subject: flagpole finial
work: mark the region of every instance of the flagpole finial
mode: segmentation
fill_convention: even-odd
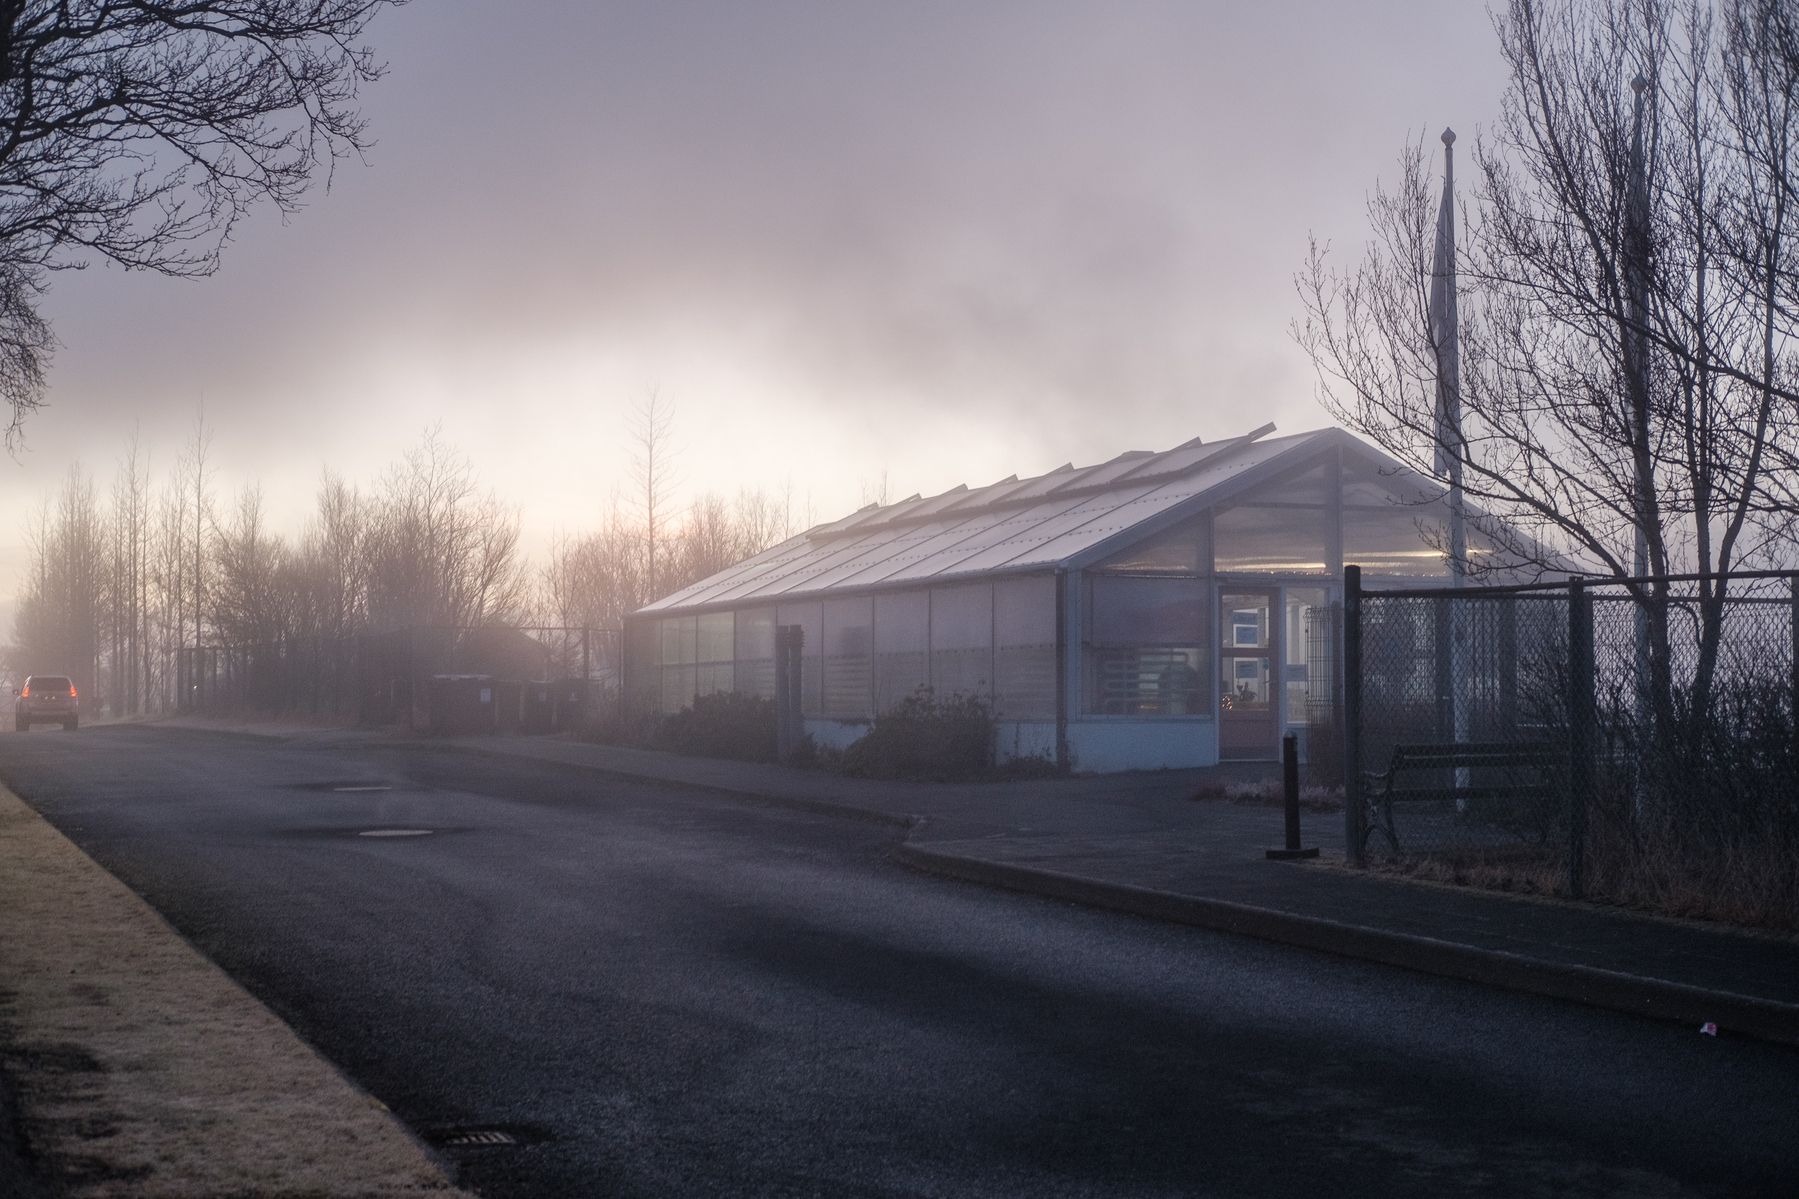
[[[1456,135],[1452,128],[1446,128],[1441,135],[1441,141],[1447,147],[1452,146],[1456,140]]]

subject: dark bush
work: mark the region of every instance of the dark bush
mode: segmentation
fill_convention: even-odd
[[[977,696],[957,694],[938,699],[929,688],[922,688],[876,718],[871,730],[842,753],[842,773],[860,777],[948,781],[985,777],[993,771],[995,722],[988,704]]]
[[[652,711],[636,710],[621,713],[614,708],[605,708],[591,714],[576,727],[576,734],[579,738],[598,743],[639,747],[654,746],[665,717]]]
[[[737,692],[720,692],[697,697],[692,705],[664,719],[655,733],[652,744],[657,748],[690,755],[767,762],[777,759],[776,710],[773,700]]]

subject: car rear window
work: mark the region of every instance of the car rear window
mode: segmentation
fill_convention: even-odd
[[[34,691],[57,692],[67,692],[70,688],[70,679],[63,676],[33,676],[28,680],[28,684]]]

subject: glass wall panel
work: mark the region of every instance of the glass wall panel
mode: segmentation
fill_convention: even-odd
[[[779,605],[777,612],[777,625],[800,625],[803,633],[801,656],[801,708],[803,714],[818,715],[822,710],[822,611],[819,601],[798,601]]]
[[[661,661],[663,665],[692,664],[697,661],[697,619],[692,616],[678,616],[660,619],[661,633]]]
[[[697,618],[696,640],[697,644],[695,694],[702,695],[731,690],[733,686],[734,618],[729,611],[700,614]]]
[[[690,706],[696,693],[697,681],[696,667],[698,622],[694,616],[677,616],[660,619],[660,646],[661,678],[659,710],[668,714]]]
[[[822,608],[823,641],[822,714],[842,718],[867,717],[873,715],[872,670],[872,599],[864,596],[824,601]]]
[[[1332,514],[1329,508],[1242,506],[1219,511],[1214,517],[1214,563],[1218,573],[1305,574],[1327,573]]]
[[[1364,575],[1393,576],[1413,578],[1445,578],[1449,575],[1445,555],[1430,543],[1430,537],[1441,537],[1448,520],[1447,504],[1410,505],[1392,503],[1376,507],[1346,507],[1343,515],[1344,563],[1361,566]]]
[[[1052,575],[997,580],[993,586],[993,617],[995,648],[994,706],[996,715],[1008,718],[1054,717],[1056,710],[1056,580]]]
[[[1143,573],[1161,575],[1196,575],[1209,573],[1211,566],[1209,518],[1203,516],[1186,522],[1131,547],[1105,561],[1099,569],[1109,573]]]
[[[1328,465],[1323,463],[1298,473],[1258,486],[1247,493],[1239,502],[1250,505],[1265,504],[1280,504],[1328,506],[1335,502],[1331,487],[1331,473]]]
[[[928,663],[930,598],[928,591],[920,591],[878,594],[874,600],[875,686],[877,712],[885,712],[916,691],[929,685]]]
[[[625,680],[628,687],[627,703],[632,711],[659,711],[662,699],[661,630],[659,620],[651,618],[627,621],[625,632]]]
[[[773,699],[775,690],[774,667],[774,631],[776,614],[774,608],[742,609],[735,614],[734,657],[734,683],[737,690],[753,695]]]
[[[1210,583],[1199,579],[1094,575],[1088,582],[1083,711],[1100,715],[1209,715],[1209,689],[1204,682],[1211,674]]]
[[[1325,590],[1321,588],[1287,588],[1285,598],[1285,665],[1288,725],[1309,724],[1315,705],[1321,714],[1328,709],[1329,656],[1332,648],[1326,629],[1314,626],[1327,615]],[[1315,679],[1312,667],[1316,660],[1318,668]],[[1322,692],[1314,697],[1314,685]]]
[[[932,589],[931,595],[931,686],[939,698],[960,694],[985,696],[991,693],[993,675],[992,634],[992,589],[989,584]]]

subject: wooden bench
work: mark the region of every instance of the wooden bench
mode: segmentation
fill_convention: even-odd
[[[1359,849],[1365,849],[1372,834],[1378,830],[1387,838],[1395,855],[1401,851],[1393,814],[1394,803],[1416,801],[1454,802],[1459,810],[1469,801],[1493,801],[1522,808],[1553,796],[1565,752],[1543,743],[1432,743],[1396,745],[1386,770],[1361,774],[1364,815]],[[1448,775],[1449,782],[1401,783],[1420,774]],[[1461,782],[1464,772],[1479,772],[1479,781]]]

